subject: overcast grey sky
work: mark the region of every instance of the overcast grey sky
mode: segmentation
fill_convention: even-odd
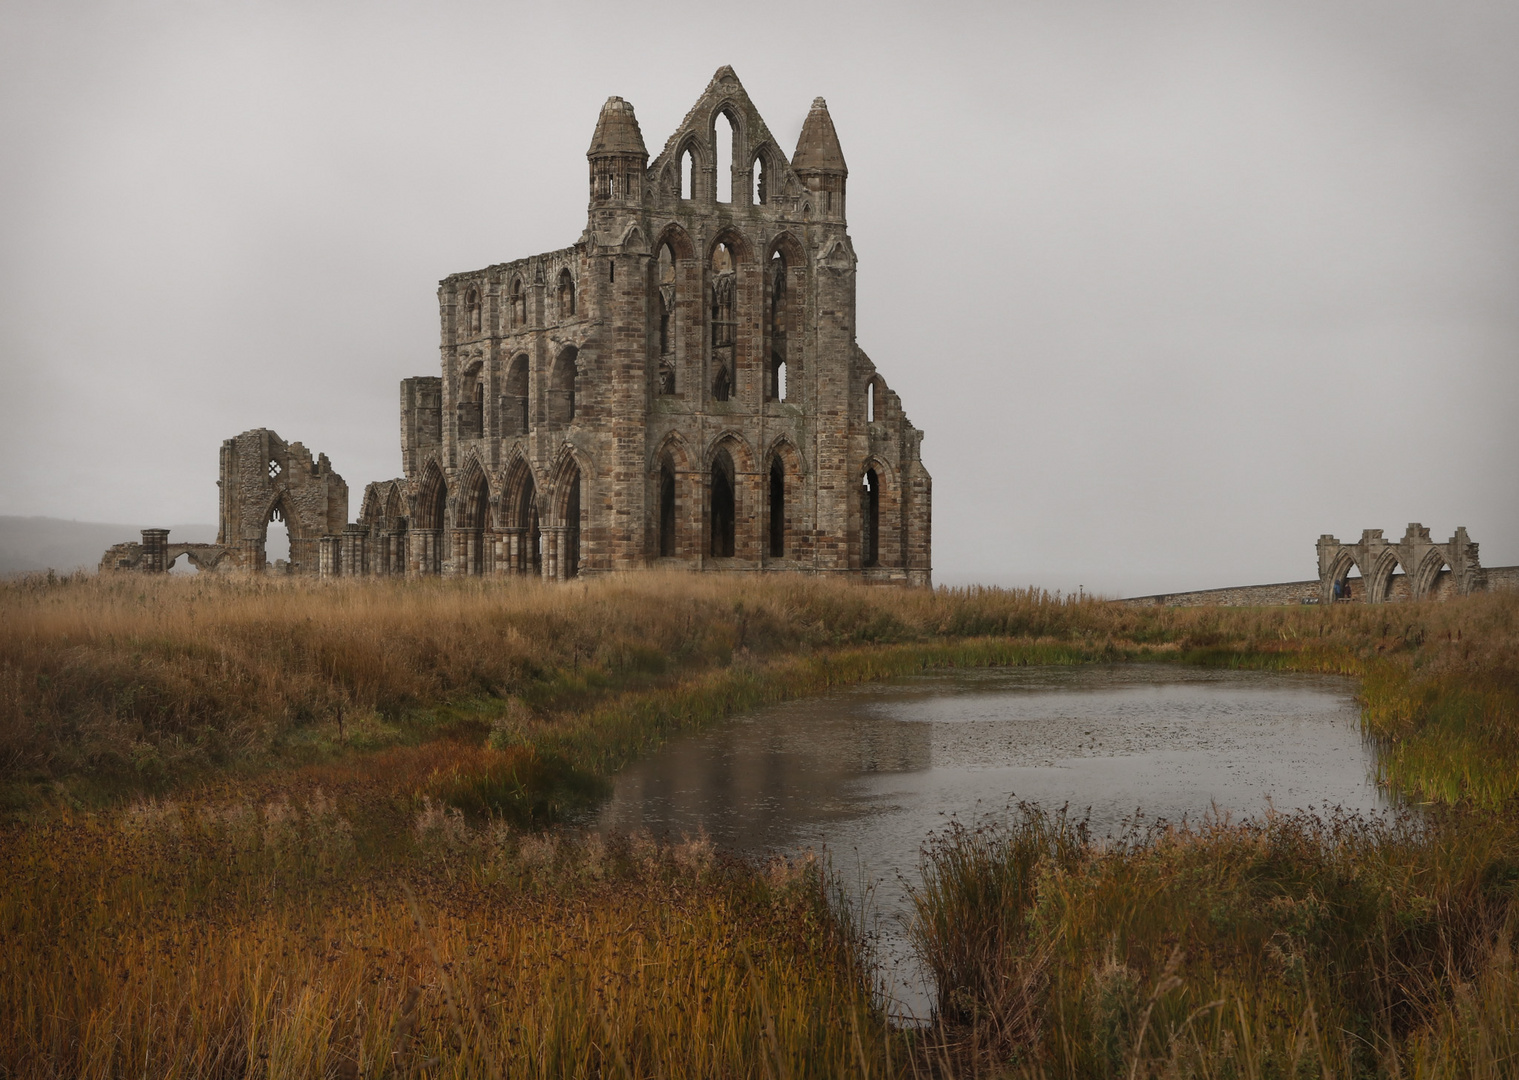
[[[399,474],[397,380],[438,371],[436,281],[446,275],[571,244],[584,226],[586,146],[605,97],[627,97],[656,152],[720,65],[732,64],[777,137],[792,146],[813,96],[826,96],[850,167],[850,226],[860,260],[858,338],[926,434],[923,457],[935,480],[935,579],[1138,592],[1313,577],[1317,534],[1467,525],[1490,566],[1519,560],[1519,4],[1450,2],[787,4],[246,3],[172,0],[0,3],[0,512],[111,521],[214,521],[219,441],[259,425],[328,455],[348,482],[353,515],[366,482]]]

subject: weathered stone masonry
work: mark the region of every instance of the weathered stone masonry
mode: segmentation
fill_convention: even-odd
[[[845,223],[847,166],[825,102],[815,99],[789,161],[730,68],[723,67],[651,163],[631,105],[615,96],[602,108],[588,153],[590,190],[587,228],[570,247],[448,277],[439,284],[441,373],[404,380],[400,389],[402,478],[367,485],[357,524],[346,524],[347,488],[327,462],[261,428],[228,441],[222,448],[221,534],[216,545],[170,545],[163,529],[107,551],[101,569],[164,570],[183,552],[201,569],[262,571],[267,524],[281,518],[291,530],[289,572],[338,576],[374,574],[533,574],[553,579],[646,566],[849,574],[869,580],[928,585],[931,579],[931,480],[919,456],[922,437],[856,339],[856,258]],[[731,157],[718,161],[718,125],[730,130]]]
[[[361,511],[364,552],[347,557],[341,572],[574,575],[652,565],[749,571],[798,570],[924,584],[931,580],[931,481],[919,458],[921,435],[855,339],[855,257],[844,219],[847,169],[826,104],[814,101],[793,157],[788,161],[731,69],[724,66],[652,163],[630,104],[614,96],[602,109],[589,152],[590,205],[586,230],[572,247],[448,277],[440,284],[441,375],[407,379],[401,387],[402,478],[368,486]],[[731,127],[732,158],[716,160],[718,124]]]

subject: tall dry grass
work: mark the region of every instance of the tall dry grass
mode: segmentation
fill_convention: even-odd
[[[871,589],[839,582],[646,574],[555,587],[516,581],[312,583],[97,578],[0,586],[0,774],[13,816],[0,838],[0,1075],[566,1075],[1430,1076],[1512,1076],[1519,1014],[1511,941],[1519,827],[1508,803],[1519,793],[1519,596],[1476,596],[1445,604],[1247,609],[1140,609],[1031,591]],[[825,901],[817,871],[728,863],[697,844],[597,843],[530,829],[593,803],[619,765],[671,735],[757,704],[933,666],[1143,660],[1325,671],[1354,676],[1388,783],[1452,811],[1390,826],[1302,819],[1147,834],[1095,848],[1073,823],[1032,813],[986,831],[952,834],[928,851],[918,929],[942,993],[936,1029],[894,1032],[872,1003],[859,942]]]

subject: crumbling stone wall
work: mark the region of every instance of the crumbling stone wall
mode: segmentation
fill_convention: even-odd
[[[348,488],[324,454],[315,457],[299,442],[287,443],[271,430],[260,427],[224,441],[221,447],[219,529],[217,543],[231,550],[233,565],[247,572],[261,572],[266,564],[265,547],[269,523],[281,519],[288,529],[290,541],[289,573],[317,575],[319,569],[318,548],[322,536],[340,534],[347,522]]]
[[[931,577],[931,480],[919,456],[922,436],[855,337],[856,261],[845,217],[847,167],[825,102],[814,100],[793,156],[787,158],[730,67],[720,70],[652,162],[630,104],[614,96],[602,108],[589,151],[589,205],[586,229],[571,247],[449,276],[438,287],[442,373],[404,380],[400,391],[403,478],[368,487],[362,512],[364,556],[339,554],[346,538],[329,542],[323,567],[365,566],[370,573],[537,573],[553,578],[650,565],[741,571],[796,570],[927,585]],[[731,126],[731,158],[717,161],[717,125]]]
[[[258,573],[266,569],[267,526],[276,519],[285,522],[290,536],[290,558],[285,568],[292,574],[319,574],[321,537],[343,533],[347,518],[347,487],[324,454],[315,458],[301,443],[287,443],[269,429],[254,429],[223,442],[220,455],[220,498],[218,535],[216,544],[170,544],[168,529],[143,529],[141,541],[114,545],[103,554],[101,571],[166,572],[182,554],[200,571]]]

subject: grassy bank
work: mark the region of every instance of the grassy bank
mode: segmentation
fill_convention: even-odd
[[[0,1075],[806,1075],[1017,1074],[1083,1076],[1507,1076],[1518,1009],[1510,942],[1519,824],[1507,808],[1519,783],[1519,596],[1477,596],[1441,605],[1258,609],[1140,609],[1031,591],[874,589],[805,579],[759,580],[648,574],[555,587],[526,582],[307,583],[92,579],[0,585],[0,776],[12,819],[0,836]],[[665,848],[634,837],[605,846],[536,830],[599,798],[615,769],[665,738],[755,705],[932,667],[1125,660],[1310,670],[1355,676],[1387,782],[1450,813],[1393,826],[1300,819],[1139,836],[1096,849],[1073,826],[1031,812],[985,830],[947,834],[927,850],[919,932],[944,996],[933,1032],[894,1033],[871,1005],[857,943],[828,908],[816,869],[726,863],[698,842]]]

